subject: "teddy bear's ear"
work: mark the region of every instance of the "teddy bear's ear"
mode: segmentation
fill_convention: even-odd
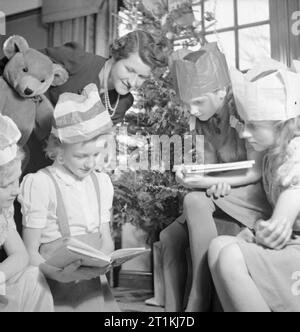
[[[10,59],[16,54],[20,52],[22,53],[29,49],[29,46],[27,42],[23,37],[16,35],[11,37],[6,40],[3,46],[3,51],[5,55],[8,59]]]
[[[64,84],[68,81],[69,77],[69,73],[67,71],[62,65],[58,64],[53,64],[54,72],[54,79],[52,83],[52,86],[60,86]]]

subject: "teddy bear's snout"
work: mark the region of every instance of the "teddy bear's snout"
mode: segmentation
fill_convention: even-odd
[[[16,89],[20,94],[22,96],[27,98],[31,98],[31,97],[36,95],[39,94],[39,89],[41,84],[40,81],[33,77],[28,75],[26,75],[22,77],[16,87]]]
[[[32,95],[34,91],[28,88],[27,87],[24,91],[24,93],[27,97],[28,96]]]

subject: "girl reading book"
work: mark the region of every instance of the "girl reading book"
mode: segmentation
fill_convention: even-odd
[[[252,236],[245,240],[240,238],[222,237],[215,239],[211,245],[209,252],[210,267],[219,296],[225,311],[294,311],[299,312],[300,308],[299,288],[300,254],[299,220],[300,212],[299,200],[300,196],[300,102],[299,96],[300,76],[287,70],[270,71],[266,70],[255,76],[250,72],[244,75],[236,70],[232,72],[232,79],[233,89],[238,105],[239,114],[245,122],[243,135],[256,151],[262,151],[266,152],[263,163],[263,184],[268,198],[274,210],[270,219],[257,219]],[[251,98],[254,92],[257,98]]]
[[[175,83],[179,97],[189,108],[191,115],[196,117],[196,133],[204,136],[204,153],[205,163],[224,163],[248,160],[255,160],[255,166],[247,171],[234,171],[203,176],[199,175],[185,176],[184,168],[178,170],[177,178],[180,183],[189,188],[199,190],[186,195],[184,202],[184,215],[162,232],[160,237],[163,247],[164,272],[166,283],[166,311],[182,311],[186,278],[186,264],[185,249],[190,245],[192,264],[192,283],[186,311],[206,311],[210,309],[211,300],[210,275],[207,260],[207,252],[210,241],[218,235],[214,217],[216,213],[223,212],[222,219],[235,219],[221,226],[218,231],[227,234],[237,234],[244,227],[253,228],[256,220],[269,215],[269,207],[261,186],[261,168],[262,154],[253,150],[247,143],[238,136],[241,125],[238,121],[235,108],[225,56],[219,50],[216,43],[205,45],[200,51],[189,53],[182,58],[181,54],[174,53],[171,69],[174,74]],[[237,127],[232,129],[231,124]],[[224,218],[224,212],[228,215]]]
[[[29,252],[32,264],[39,267],[44,273],[48,280],[54,299],[56,311],[118,311],[117,306],[109,289],[105,275],[110,265],[98,268],[81,266],[81,261],[76,261],[63,268],[57,268],[44,262],[60,247],[66,238],[75,237],[101,251],[108,254],[113,251],[114,247],[110,231],[110,225],[113,194],[113,187],[108,175],[94,172],[97,162],[101,155],[105,141],[105,135],[113,126],[108,112],[100,100],[97,85],[91,84],[85,87],[81,95],[66,93],[61,95],[55,108],[53,126],[46,150],[48,156],[54,160],[54,164],[34,174],[30,174],[25,177],[22,184],[20,201],[22,206],[24,231],[24,241]]]
[[[32,267],[28,268],[29,259],[28,254],[22,241],[16,229],[13,217],[13,203],[19,192],[19,178],[21,174],[22,152],[17,148],[17,143],[21,136],[20,132],[14,122],[9,118],[0,115],[0,247],[3,247],[7,256],[0,264],[0,312],[46,312],[53,311],[53,300],[46,281],[37,268]]]

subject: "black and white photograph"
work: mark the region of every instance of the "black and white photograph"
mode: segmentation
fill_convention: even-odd
[[[300,312],[300,0],[0,0],[0,312],[52,313],[57,312],[100,312],[99,328],[197,328],[201,326],[198,313],[257,312]]]

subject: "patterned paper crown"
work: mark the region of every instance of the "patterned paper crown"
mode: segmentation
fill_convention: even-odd
[[[208,43],[198,51],[188,53],[190,54],[184,56],[184,51],[181,58],[178,52],[176,60],[176,54],[172,56],[172,61],[171,70],[174,80],[175,88],[182,101],[188,103],[192,100],[210,92],[214,92],[222,89],[230,85],[230,80],[228,68],[225,56],[219,49],[216,43]]]
[[[110,116],[108,112],[102,103],[99,94],[97,86],[94,84],[88,84],[83,90],[82,94],[80,95],[72,93],[65,93],[60,96],[54,111],[54,118],[52,130],[52,134],[59,138],[61,142],[69,144],[84,142],[102,134],[107,133],[113,126]]]
[[[17,155],[17,144],[20,138],[21,138],[21,134],[19,130],[16,125],[9,117],[0,115],[0,166],[4,165],[8,163],[14,159]]]
[[[276,63],[273,59],[270,63],[266,62],[265,65],[259,64],[244,75],[236,69],[231,69],[230,72],[234,97],[240,117],[245,121],[285,121],[289,119],[294,118],[300,115],[300,75],[291,71],[286,67],[280,63]]]

